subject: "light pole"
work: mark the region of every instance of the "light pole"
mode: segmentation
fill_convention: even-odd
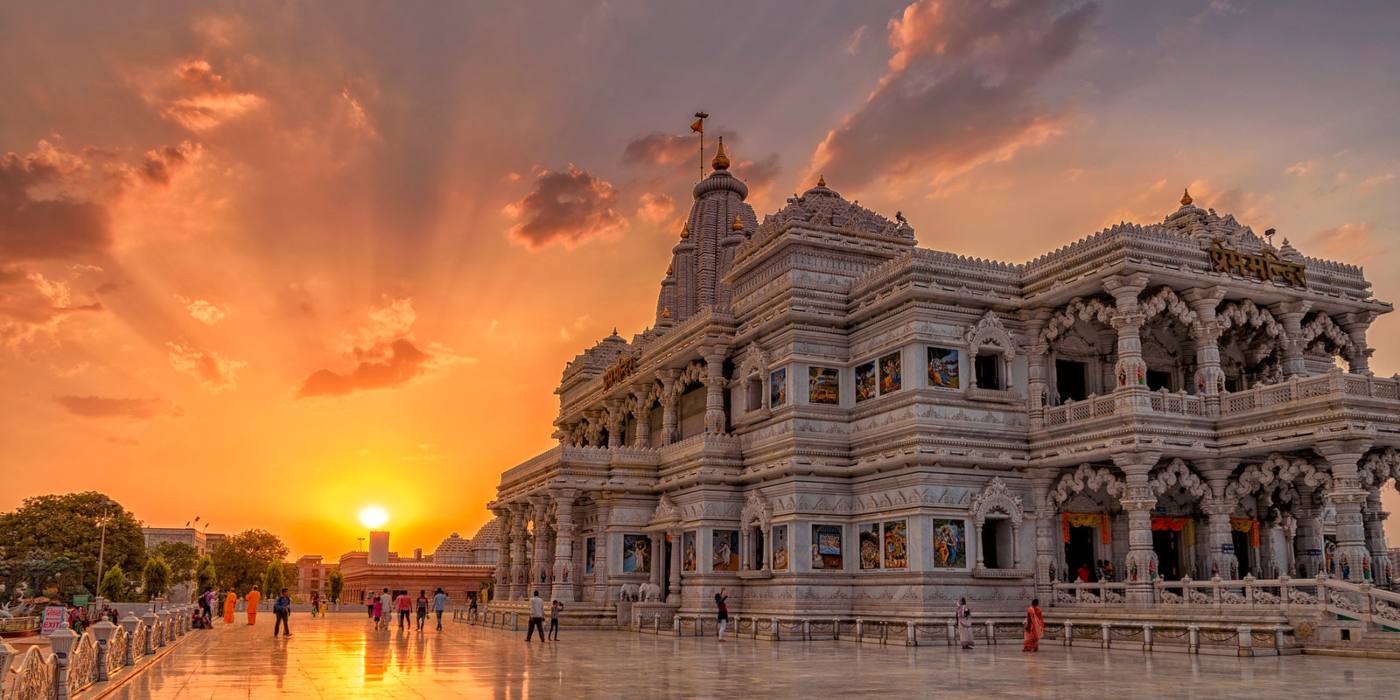
[[[358,543],[357,547],[357,551],[363,551],[363,545],[365,538],[363,537],[356,537]]]
[[[99,558],[97,576],[97,584],[95,588],[95,592],[99,597],[101,594],[101,584],[104,573],[105,541],[105,531],[109,518],[109,508],[105,507],[103,513],[99,518],[98,522],[100,529],[100,535]]]

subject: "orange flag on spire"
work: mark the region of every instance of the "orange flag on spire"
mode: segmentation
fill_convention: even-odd
[[[703,119],[697,119],[690,127],[693,132],[703,133]]]

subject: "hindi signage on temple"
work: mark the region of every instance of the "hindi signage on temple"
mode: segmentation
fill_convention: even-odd
[[[1224,272],[1236,274],[1246,277],[1254,277],[1264,281],[1279,281],[1292,286],[1306,287],[1305,265],[1282,260],[1271,250],[1266,249],[1257,255],[1243,253],[1223,246],[1218,239],[1212,242],[1209,254],[1213,269],[1218,272]]]

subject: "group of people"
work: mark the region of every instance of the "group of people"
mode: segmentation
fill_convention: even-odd
[[[222,595],[222,616],[225,624],[233,624],[239,598],[235,589],[230,588],[220,595],[211,588],[207,588],[197,599],[199,610],[197,620],[206,628],[212,626],[215,605]],[[292,600],[287,588],[281,588],[272,609],[275,618],[274,637],[280,634],[286,637],[291,637],[289,625],[292,604]],[[254,626],[262,594],[256,584],[244,598],[247,624]]]
[[[549,630],[547,634],[543,624],[545,617],[545,605],[543,600],[540,596],[539,591],[535,590],[530,600],[530,618],[525,641],[530,642],[535,631],[539,630],[541,643],[549,640],[558,641],[559,619],[564,608],[563,604],[556,599],[552,600],[549,607]]]
[[[1080,583],[1085,583],[1103,581],[1113,581],[1115,574],[1114,566],[1110,560],[1096,560],[1094,569],[1091,571],[1087,565],[1082,562],[1075,570],[1075,582]]]
[[[392,594],[386,586],[379,595],[368,593],[366,597],[367,615],[373,621],[375,630],[387,630],[396,613],[400,632],[415,623],[410,619],[416,612],[416,631],[423,632],[430,610],[435,614],[437,631],[442,631],[442,618],[447,606],[448,595],[439,587],[430,599],[425,590],[421,590],[416,598],[411,598],[407,590],[399,590]]]
[[[1032,600],[1023,620],[1023,652],[1037,652],[1039,641],[1044,635],[1044,619],[1043,612],[1039,606],[1039,599]],[[962,649],[971,649],[974,645],[970,608],[965,597],[960,598],[955,608],[955,617],[958,641]]]

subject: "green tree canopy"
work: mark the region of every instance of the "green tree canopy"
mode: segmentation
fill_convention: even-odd
[[[143,591],[149,600],[163,596],[167,591],[171,582],[171,571],[169,565],[159,557],[153,556],[148,558],[143,573]]]
[[[271,598],[277,596],[280,589],[285,586],[284,579],[284,564],[279,561],[270,563],[264,577],[264,596]]]
[[[207,589],[211,589],[216,586],[218,582],[216,569],[214,564],[212,558],[207,555],[200,558],[196,568],[196,572],[195,576],[197,585],[196,595],[202,594]]]
[[[171,574],[170,584],[180,584],[193,580],[199,558],[197,550],[191,545],[181,542],[168,542],[159,542],[148,550],[148,556],[158,556],[169,566]]]
[[[94,592],[98,587],[98,557],[102,539],[100,521],[106,517],[104,566],[116,565],[127,571],[140,571],[144,565],[145,551],[141,523],[118,503],[100,492],[90,492],[44,495],[25,499],[16,511],[0,514],[0,548],[6,559],[27,559],[32,553],[41,552],[47,557],[71,559],[78,565],[58,575],[58,579],[45,583],[66,589],[78,584]]]
[[[114,565],[108,569],[101,582],[99,589],[99,595],[113,602],[120,602],[125,601],[129,584],[126,574],[119,565]]]
[[[64,581],[76,581],[79,576],[80,562],[75,558],[42,550],[34,549],[22,556],[0,560],[0,576],[7,584],[6,597],[19,597],[19,588],[22,583],[27,589],[26,596],[30,597],[44,595],[47,589],[56,588],[61,591],[71,586],[65,585]]]
[[[240,596],[246,595],[253,585],[263,583],[268,567],[275,562],[283,562],[289,550],[276,535],[260,529],[251,529],[228,537],[215,549],[212,558],[221,586],[234,588]]]
[[[340,597],[344,588],[344,577],[338,569],[334,569],[328,575],[329,595],[332,603],[338,603]]]

